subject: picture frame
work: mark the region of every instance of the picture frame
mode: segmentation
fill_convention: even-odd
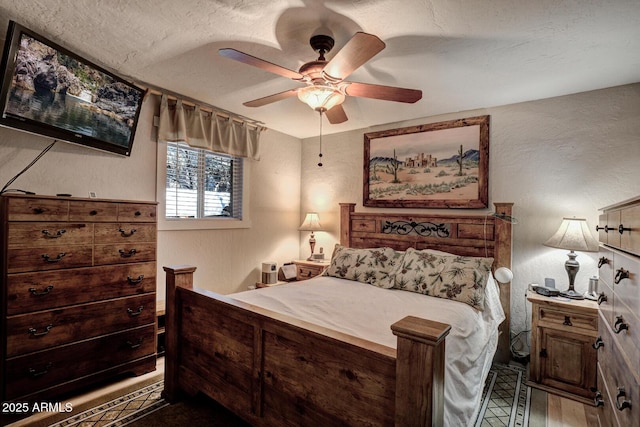
[[[368,133],[364,133],[364,166],[363,205],[370,207],[412,208],[486,208],[488,204],[489,138],[490,115],[479,116]]]

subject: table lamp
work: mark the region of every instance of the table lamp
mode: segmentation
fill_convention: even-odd
[[[575,278],[579,269],[579,264],[576,259],[577,255],[574,251],[576,250],[590,252],[597,252],[599,247],[598,241],[590,233],[586,219],[578,218],[563,218],[561,225],[555,234],[544,243],[544,245],[556,248],[569,250],[568,256],[569,258],[565,263],[565,268],[567,272],[569,280],[569,286],[568,290],[560,293],[561,296],[567,297],[573,299],[584,299],[583,295],[575,291],[574,286]]]
[[[311,256],[306,260],[312,260],[313,258],[314,251],[316,240],[315,241],[314,231],[322,231],[322,227],[319,221],[319,215],[314,212],[308,212],[303,222],[299,227],[299,231],[311,231],[309,241],[311,252]]]

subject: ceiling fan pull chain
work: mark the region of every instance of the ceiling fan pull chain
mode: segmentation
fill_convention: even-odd
[[[322,109],[319,110],[320,122],[320,127],[319,146],[319,155],[320,161],[318,162],[318,166],[321,167],[323,166],[322,161],[322,135]]]

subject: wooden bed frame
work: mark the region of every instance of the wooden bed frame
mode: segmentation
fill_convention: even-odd
[[[449,325],[425,319],[407,317],[390,326],[397,339],[397,350],[324,328],[204,290],[193,288],[194,266],[164,267],[167,274],[165,382],[164,396],[170,403],[179,400],[182,391],[190,395],[202,392],[222,404],[254,426],[290,426],[313,425],[352,426],[441,426],[444,414],[444,370],[445,338],[449,331]],[[439,215],[354,212],[355,204],[341,204],[341,245],[360,248],[387,246],[402,250],[412,247],[419,249],[428,247],[464,255],[494,257],[494,268],[511,266],[511,224],[492,215]],[[509,356],[508,320],[510,295],[509,284],[500,284],[502,302],[508,319],[503,323],[496,360],[507,360]],[[497,216],[511,217],[512,203],[494,203]]]

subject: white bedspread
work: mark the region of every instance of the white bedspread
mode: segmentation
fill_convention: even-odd
[[[490,276],[487,286],[485,309],[482,313],[463,303],[395,289],[382,289],[363,283],[324,276],[320,276],[310,280],[237,293],[229,296],[239,300],[390,347],[396,348],[396,339],[389,326],[408,315],[412,315],[450,324],[452,328],[446,339],[445,396],[445,426],[456,427],[471,425],[478,411],[484,382],[490,368],[498,338],[497,327],[505,319],[495,282]]]

